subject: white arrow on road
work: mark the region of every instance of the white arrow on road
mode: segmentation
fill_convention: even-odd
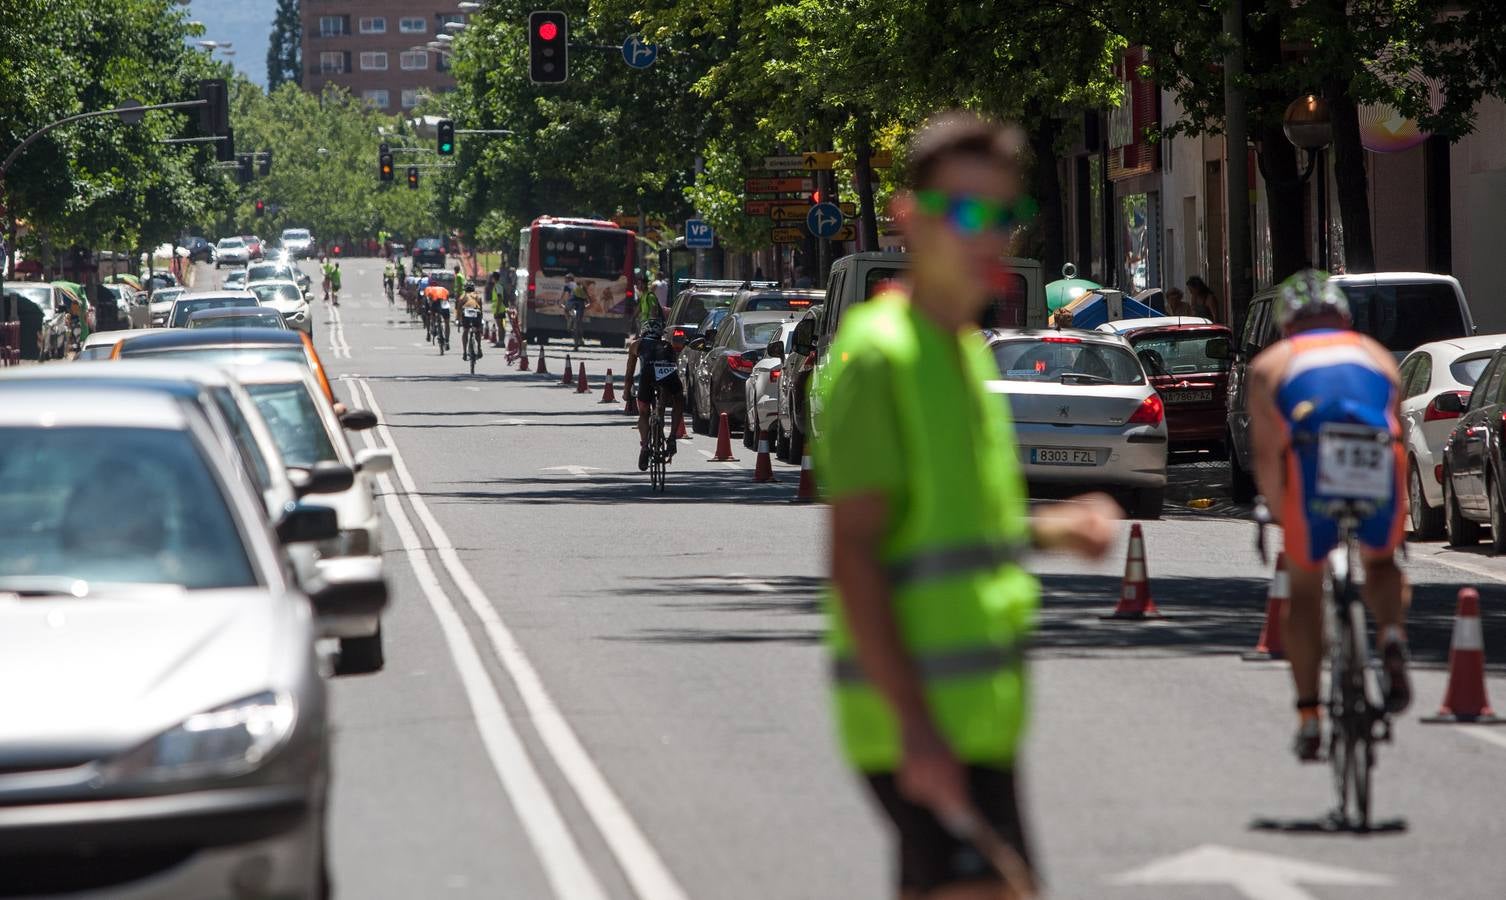
[[[575,465],[545,467],[540,471],[559,471],[568,473],[576,477],[587,477],[589,472],[601,471],[601,469],[594,467]]]
[[[1362,886],[1386,886],[1394,883],[1387,877],[1273,855],[1208,844],[1158,861],[1110,879],[1112,885],[1173,884],[1227,884],[1249,900],[1316,900],[1311,894],[1299,887],[1300,883],[1357,887]]]

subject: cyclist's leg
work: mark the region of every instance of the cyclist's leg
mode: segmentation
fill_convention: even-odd
[[[669,396],[671,415],[668,425],[669,427],[667,445],[670,457],[676,453],[676,441],[675,436],[677,432],[678,424],[683,419],[684,395],[683,389],[673,391]],[[678,376],[674,377],[678,380]]]
[[[638,418],[637,426],[640,437],[640,449],[638,461],[639,471],[646,471],[649,463],[649,437],[650,419],[654,394],[652,386],[646,381],[639,385],[637,404]]]
[[[1337,524],[1320,517],[1309,516],[1305,508],[1302,475],[1294,462],[1289,462],[1281,515],[1284,536],[1289,590],[1288,608],[1281,624],[1295,690],[1299,724],[1295,752],[1303,760],[1317,759],[1321,743],[1320,716],[1320,683],[1324,644],[1323,592],[1326,555],[1338,542]]]
[[[1365,583],[1363,587],[1364,598],[1376,623],[1378,648],[1385,673],[1386,705],[1390,712],[1399,713],[1409,705],[1411,697],[1410,685],[1406,670],[1407,656],[1405,624],[1411,593],[1408,581],[1396,562],[1395,552],[1405,538],[1406,522],[1403,486],[1405,460],[1398,445],[1396,467],[1398,481],[1392,502],[1384,505],[1359,526],[1358,536],[1364,550]]]

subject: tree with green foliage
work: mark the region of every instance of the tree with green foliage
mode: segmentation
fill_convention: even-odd
[[[300,5],[299,0],[278,0],[267,55],[267,68],[268,90],[274,90],[286,82],[302,85],[301,30]]]

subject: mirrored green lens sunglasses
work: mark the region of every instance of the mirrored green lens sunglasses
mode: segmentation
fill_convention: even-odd
[[[975,235],[991,230],[1006,232],[1012,231],[1034,216],[1038,207],[1032,198],[1024,197],[1011,204],[972,195],[954,195],[938,190],[922,190],[916,192],[917,205],[922,212],[928,215],[944,217],[953,228],[962,234]]]

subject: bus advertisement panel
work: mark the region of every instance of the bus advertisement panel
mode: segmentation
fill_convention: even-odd
[[[567,338],[564,289],[567,277],[572,275],[588,297],[583,329],[584,337],[600,339],[605,346],[622,346],[632,328],[636,307],[635,271],[637,248],[636,234],[609,221],[547,217],[541,217],[520,232],[518,249],[517,290],[519,318],[526,336],[533,338]]]

